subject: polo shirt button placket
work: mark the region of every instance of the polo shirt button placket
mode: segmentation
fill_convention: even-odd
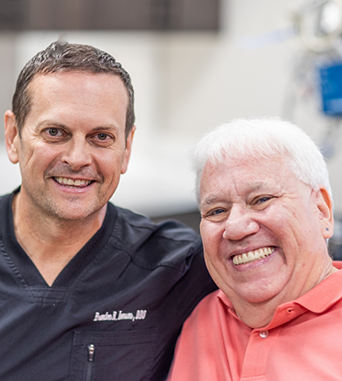
[[[265,330],[267,331],[261,331],[259,332],[259,336],[262,338],[267,338],[269,334],[269,331]]]

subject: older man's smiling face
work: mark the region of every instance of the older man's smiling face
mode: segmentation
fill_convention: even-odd
[[[325,238],[331,237],[331,230],[325,230],[332,225],[331,205],[325,189],[314,191],[309,186],[298,180],[290,170],[286,161],[279,158],[257,160],[249,158],[230,159],[226,158],[224,162],[214,164],[208,161],[202,174],[200,192],[202,221],[200,226],[208,269],[216,283],[231,300],[237,309],[242,304],[262,303],[275,298],[279,304],[296,298],[306,292],[315,285],[325,267],[330,260],[325,249]]]

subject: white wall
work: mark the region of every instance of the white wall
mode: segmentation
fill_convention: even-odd
[[[271,35],[267,33],[289,26],[291,11],[304,2],[296,0],[222,0],[223,6],[221,11],[222,29],[220,33],[179,33],[107,32],[65,32],[64,38],[71,42],[92,44],[114,55],[131,74],[136,92],[136,111],[138,128],[135,138],[133,155],[128,173],[124,175],[113,201],[119,205],[152,215],[171,213],[194,208],[193,179],[187,156],[191,147],[208,129],[237,117],[255,117],[267,115],[283,115],[286,91],[291,80],[293,64],[303,48],[297,38],[279,43],[265,43]],[[8,106],[18,72],[29,58],[59,36],[60,31],[39,33],[22,33],[0,37],[0,79],[5,85],[0,90],[0,111]],[[317,117],[318,111],[305,113],[302,126],[319,143],[325,128],[325,120]],[[11,191],[19,179],[19,175],[1,152],[0,157],[1,172],[6,174],[0,184],[0,193]],[[339,174],[341,155],[337,154],[328,162],[338,210],[342,207],[342,185]],[[257,49],[246,49],[246,42],[256,45]],[[6,50],[8,59],[1,58]]]

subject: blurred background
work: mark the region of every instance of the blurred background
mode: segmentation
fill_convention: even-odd
[[[147,215],[157,220],[172,216],[185,222],[198,229],[199,217],[193,190],[194,178],[188,157],[193,146],[205,132],[218,125],[240,117],[280,116],[301,126],[321,148],[327,160],[335,200],[336,230],[330,244],[335,257],[341,259],[342,229],[342,178],[340,171],[342,160],[341,146],[342,86],[342,0],[90,0],[0,0],[0,114],[10,108],[17,75],[27,60],[55,40],[91,44],[112,54],[131,74],[136,93],[136,121],[137,129],[130,166],[112,200],[115,204]],[[0,124],[0,194],[10,192],[20,184],[19,168],[8,161],[4,145],[3,128]]]

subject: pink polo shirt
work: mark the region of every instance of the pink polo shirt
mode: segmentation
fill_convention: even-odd
[[[259,329],[251,329],[238,319],[228,298],[219,290],[203,299],[185,323],[177,344],[175,358],[168,381],[252,381],[256,380],[279,381],[325,381],[342,380],[342,270],[331,275],[307,293],[294,301],[283,304],[278,307],[272,320],[267,326]],[[335,267],[342,269],[342,262],[334,262]]]

